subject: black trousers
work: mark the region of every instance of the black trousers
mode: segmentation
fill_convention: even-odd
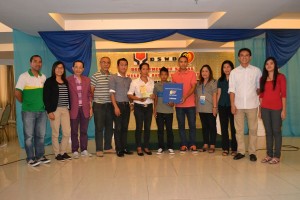
[[[202,123],[203,139],[203,143],[206,144],[211,145],[215,145],[216,143],[216,137],[217,133],[216,126],[216,117],[212,114],[214,113],[199,113],[201,122]]]
[[[112,141],[113,131],[113,107],[111,103],[106,103],[102,104],[93,102],[93,107],[94,118],[95,128],[95,135],[96,151],[103,151],[103,133],[104,135],[104,150],[112,149],[112,144],[111,146]]]
[[[127,148],[127,141],[128,127],[130,116],[130,107],[128,102],[117,102],[117,104],[120,110],[121,114],[120,116],[116,116],[114,113],[114,117],[115,129],[114,136],[116,148],[116,151],[122,151]]]
[[[152,120],[153,108],[153,104],[148,104],[147,108],[142,105],[138,104],[134,104],[134,113],[136,124],[135,136],[136,144],[137,149],[138,147],[149,148],[150,132],[150,128]],[[144,125],[144,145],[142,145],[142,131]]]
[[[167,139],[167,148],[169,149],[173,149],[174,137],[172,128],[173,120],[173,113],[157,113],[156,121],[158,130],[157,132],[158,134],[158,148],[162,148],[163,149],[165,148],[164,139],[164,128],[166,125]]]
[[[222,149],[225,150],[229,151],[230,148],[230,146],[232,151],[237,151],[236,131],[235,129],[234,122],[234,117],[232,113],[231,112],[231,107],[218,106],[219,116],[221,128],[222,140]],[[231,137],[231,145],[229,138],[228,125],[230,121]]]

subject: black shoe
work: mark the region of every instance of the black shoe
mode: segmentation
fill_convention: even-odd
[[[253,162],[257,161],[257,159],[256,155],[252,154],[250,154],[250,161],[254,161]]]
[[[117,154],[118,157],[124,157],[124,155],[123,151],[118,151]]]
[[[66,153],[65,152],[62,156],[63,159],[66,160],[71,160],[72,158]]]
[[[144,149],[144,152],[148,155],[152,155],[152,152],[150,150],[146,151]]]
[[[62,155],[60,154],[59,154],[54,158],[58,161],[64,162],[65,161]]]
[[[240,153],[239,153],[235,155],[233,159],[236,160],[237,160],[241,159],[245,157],[246,156]]]
[[[123,152],[124,154],[131,155],[134,153],[130,151],[129,151],[126,149],[124,149]]]
[[[140,152],[141,153],[137,153],[138,156],[144,156],[144,153]]]

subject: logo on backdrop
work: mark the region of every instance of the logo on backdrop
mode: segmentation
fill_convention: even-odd
[[[148,59],[148,54],[146,53],[135,53],[133,54],[134,60],[134,65],[140,65],[141,63],[145,63]]]
[[[180,54],[180,56],[184,56],[188,58],[188,63],[194,62],[193,61],[195,57],[193,52],[184,52]]]

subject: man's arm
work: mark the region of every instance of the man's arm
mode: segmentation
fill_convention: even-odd
[[[22,91],[21,91],[17,89],[15,91],[15,96],[17,100],[21,103],[23,102],[22,95]]]
[[[236,113],[236,107],[234,101],[235,103],[235,93],[231,92],[230,91],[230,96],[231,110],[232,114],[235,115]]]

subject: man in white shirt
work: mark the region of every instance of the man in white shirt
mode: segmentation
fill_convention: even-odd
[[[234,115],[234,120],[236,131],[236,137],[238,145],[238,153],[234,156],[234,160],[238,160],[245,157],[245,152],[244,131],[245,115],[246,117],[249,130],[249,143],[248,152],[250,156],[250,161],[256,161],[257,159],[256,155],[257,136],[258,118],[257,113],[259,105],[259,99],[258,95],[259,91],[259,83],[261,75],[260,69],[254,66],[250,65],[251,57],[251,53],[250,49],[246,48],[241,48],[238,53],[238,58],[241,65],[231,71],[229,79],[229,89],[231,105],[231,111]]]

